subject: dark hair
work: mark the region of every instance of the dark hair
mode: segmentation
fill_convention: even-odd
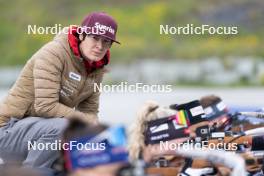
[[[64,131],[63,133],[62,140],[63,144],[64,142],[68,142],[71,140],[85,136],[89,135],[94,136],[100,133],[106,129],[108,128],[108,126],[103,124],[93,125],[89,125],[78,119],[73,119],[75,118],[71,119],[68,125]],[[68,173],[68,170],[65,163],[65,151],[62,150],[60,154],[60,156],[54,163],[52,167],[52,168],[60,173],[60,174],[65,175]]]
[[[206,96],[201,97],[200,102],[203,108],[206,108],[223,100],[218,96],[214,95],[208,95]]]
[[[94,136],[100,133],[106,129],[108,128],[108,126],[103,124],[93,125],[89,125],[85,123],[80,120],[76,119],[72,119],[74,120],[70,120],[68,127],[64,130],[63,137],[63,141],[69,141],[73,139],[82,137],[83,136],[89,135]]]

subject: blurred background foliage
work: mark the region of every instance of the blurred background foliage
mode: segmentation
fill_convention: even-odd
[[[28,25],[47,26],[52,26],[59,24],[66,26],[73,24],[79,24],[86,15],[92,11],[104,11],[110,14],[117,20],[119,25],[118,34],[118,39],[123,43],[119,46],[113,46],[112,50],[113,62],[119,63],[122,62],[126,63],[145,58],[170,59],[184,59],[195,60],[215,56],[222,58],[233,56],[252,56],[258,58],[264,57],[264,34],[263,30],[264,26],[264,0],[234,0],[224,1],[202,0],[204,1],[190,0],[179,1],[173,0],[165,0],[159,1],[151,0],[135,1],[123,0],[81,0],[77,1],[67,0],[20,0],[20,1],[8,0],[10,1],[0,0],[0,19],[1,23],[0,32],[0,51],[1,55],[0,66],[15,65],[22,65],[44,44],[52,39],[55,35],[41,35],[27,34]],[[184,26],[191,23],[197,25],[207,24],[217,26],[238,26],[239,35],[160,35],[160,25],[179,26]]]

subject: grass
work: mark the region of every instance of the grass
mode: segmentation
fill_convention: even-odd
[[[5,1],[1,2],[0,11],[1,14],[0,19],[1,23],[0,34],[0,52],[2,56],[0,62],[0,66],[11,65],[22,65],[43,45],[53,38],[53,35],[26,35],[27,25],[50,26],[61,23],[63,27],[72,24],[79,24],[82,19],[88,12],[95,11],[104,11],[112,15],[119,23],[118,38],[122,44],[113,46],[112,50],[112,62],[132,62],[137,59],[147,58],[174,59],[180,58],[189,59],[200,59],[215,56],[222,58],[230,56],[243,56],[264,57],[264,37],[263,30],[264,26],[259,25],[264,21],[260,18],[261,10],[253,10],[255,5],[256,7],[264,5],[262,3],[256,4],[252,3],[250,7],[247,1],[243,0],[239,1],[233,0],[228,3],[220,2],[213,2],[209,0],[198,2],[193,0],[179,1],[168,0],[166,1],[148,0],[131,2],[127,0],[121,1],[115,1],[111,0],[105,1],[85,1],[83,0],[74,2],[69,0],[48,1],[34,0],[24,0],[20,1]],[[203,16],[209,16],[218,10],[225,10],[226,5],[237,7],[245,7],[248,9],[250,20],[242,23],[231,16],[227,19],[232,21],[233,25],[239,25],[239,34],[234,36],[204,35],[159,35],[159,29],[160,24],[167,24],[171,26],[183,26],[189,23],[192,23],[198,26],[205,23]],[[221,23],[215,25],[228,25]],[[249,22],[252,26],[247,28]],[[238,10],[241,14],[242,8]]]

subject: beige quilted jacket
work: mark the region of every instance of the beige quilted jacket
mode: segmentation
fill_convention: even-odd
[[[94,83],[101,83],[105,68],[99,69],[89,74],[87,74],[85,67],[81,59],[74,56],[69,46],[67,34],[59,34],[50,42],[45,45],[30,58],[26,64],[17,80],[9,92],[6,98],[0,103],[0,127],[6,124],[10,117],[20,118],[25,118],[29,116],[34,116],[47,118],[58,117],[62,117],[69,118],[74,116],[89,121],[97,120],[99,97],[100,92],[94,90]]]

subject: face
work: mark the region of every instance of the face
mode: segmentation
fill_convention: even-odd
[[[102,59],[106,53],[109,48],[111,47],[112,43],[112,41],[102,36],[94,35],[86,35],[84,39],[83,37],[85,36],[81,35],[79,37],[82,42],[80,44],[80,49],[83,56],[87,61],[98,61]]]

